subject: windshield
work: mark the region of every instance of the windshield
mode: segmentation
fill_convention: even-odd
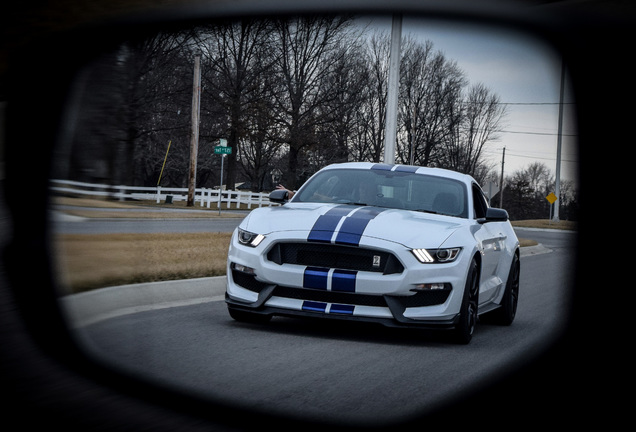
[[[294,197],[293,202],[320,202],[371,206],[404,209],[468,218],[466,191],[464,184],[457,180],[441,177],[405,172],[374,170],[348,169],[332,169],[320,172],[309,180]]]

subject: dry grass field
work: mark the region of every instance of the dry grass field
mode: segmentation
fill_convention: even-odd
[[[160,234],[99,234],[91,235],[69,234],[58,235],[55,240],[56,256],[65,294],[75,293],[101,287],[124,284],[225,275],[226,269],[226,259],[231,233],[198,233],[188,234],[162,233]]]
[[[570,221],[565,221],[553,222],[547,219],[530,219],[528,220],[512,221],[511,224],[516,227],[535,228],[548,229],[571,230],[576,230],[577,226],[576,222]]]

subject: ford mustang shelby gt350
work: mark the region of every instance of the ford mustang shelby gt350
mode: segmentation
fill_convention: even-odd
[[[390,326],[409,326],[453,330],[459,342],[468,343],[471,339],[480,313],[490,313],[500,324],[509,325],[515,318],[519,288],[519,243],[504,210],[490,207],[480,187],[472,177],[443,169],[375,163],[346,163],[331,165],[317,172],[288,201],[289,191],[277,190],[270,194],[270,200],[280,202],[283,206],[254,209],[241,223],[232,236],[228,254],[226,302],[231,316],[238,321],[263,322],[274,316],[306,316],[375,322]]]

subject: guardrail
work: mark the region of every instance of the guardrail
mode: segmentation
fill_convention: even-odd
[[[187,201],[188,188],[148,187],[117,185],[111,185],[52,179],[50,183],[49,190],[61,194],[71,194],[81,196],[106,197],[122,201],[129,200],[149,200],[158,203],[163,202]],[[226,204],[229,209],[233,203],[237,209],[243,204],[247,205],[247,208],[280,205],[269,201],[268,194],[245,191],[221,191],[220,202]],[[219,204],[219,190],[210,188],[196,188],[194,200],[197,205],[218,208]]]

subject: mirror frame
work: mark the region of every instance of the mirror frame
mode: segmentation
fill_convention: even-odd
[[[177,414],[173,417],[241,428],[257,423],[262,427],[298,428],[307,426],[302,419],[240,409],[221,401],[212,401],[166,389],[154,383],[118,372],[87,357],[68,331],[68,323],[57,302],[47,211],[49,202],[48,187],[49,163],[54,142],[64,135],[69,125],[60,124],[76,71],[96,53],[112,48],[125,39],[168,27],[242,15],[310,13],[314,12],[407,13],[430,18],[443,18],[474,21],[526,30],[541,36],[562,52],[571,73],[579,123],[579,173],[585,173],[589,149],[599,142],[623,142],[621,125],[630,125],[626,112],[620,113],[621,95],[611,71],[628,69],[627,43],[631,40],[631,16],[606,18],[584,14],[574,15],[566,7],[563,12],[538,8],[533,11],[525,7],[483,7],[481,2],[355,1],[310,1],[276,2],[276,11],[266,2],[237,0],[188,9],[178,8],[160,13],[128,15],[116,19],[35,36],[25,47],[11,54],[6,80],[11,84],[7,90],[4,194],[12,226],[12,234],[3,255],[11,303],[16,305],[19,319],[38,351],[72,379],[89,380],[98,392],[123,397],[124,408],[129,404],[139,409],[136,413],[158,413],[146,404]],[[575,388],[579,381],[578,371],[565,372],[574,364],[581,366],[581,358],[590,359],[590,348],[579,335],[585,333],[597,344],[593,350],[608,354],[597,345],[604,343],[598,329],[591,329],[578,312],[590,300],[592,287],[598,278],[582,265],[579,251],[573,283],[578,289],[573,295],[573,311],[565,332],[535,361],[507,374],[476,394],[468,394],[451,406],[446,406],[423,418],[405,419],[403,425],[415,426],[423,421],[450,424],[491,412],[494,405],[507,416],[521,416],[527,410],[560,405],[565,400],[578,409],[599,399],[591,390],[570,394],[570,387]],[[588,205],[585,193],[588,182],[584,174],[579,174],[582,193],[578,239],[589,245],[595,236],[586,216]],[[613,68],[589,62],[589,52],[601,52],[615,60]],[[594,102],[613,98],[614,106],[596,106]],[[540,394],[541,407],[528,403]],[[82,416],[72,406],[67,415]],[[91,50],[86,49],[85,40],[91,40]],[[606,129],[607,123],[620,126]],[[334,426],[326,419],[323,426]],[[601,162],[595,156],[595,167]]]

